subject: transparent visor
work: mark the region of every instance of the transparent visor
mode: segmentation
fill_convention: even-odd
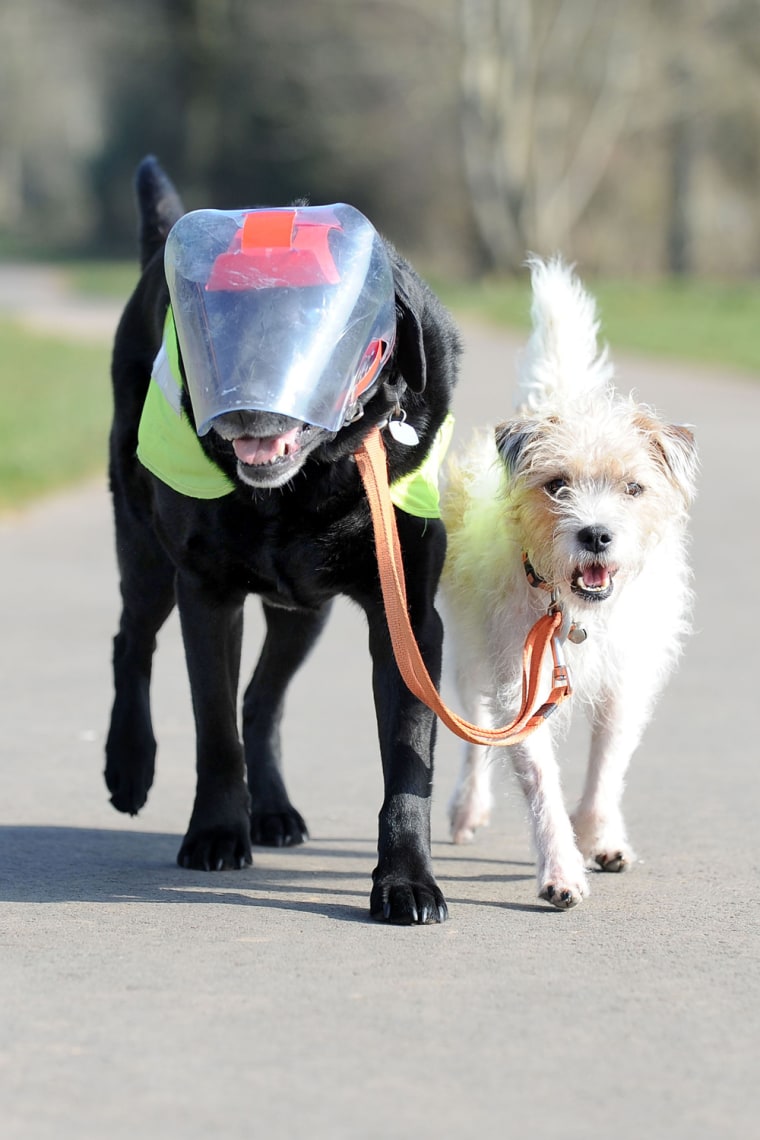
[[[169,233],[165,253],[166,276],[198,435],[206,434],[217,416],[234,411],[270,411],[335,432],[352,416],[357,398],[374,384],[394,345],[396,320],[392,270],[382,240],[367,219],[350,205],[243,211],[199,210],[182,216]]]

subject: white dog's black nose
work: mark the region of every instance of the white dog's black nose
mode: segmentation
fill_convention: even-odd
[[[579,542],[583,548],[595,554],[599,554],[605,551],[607,547],[612,543],[613,536],[610,530],[600,525],[590,525],[579,530],[577,536]]]

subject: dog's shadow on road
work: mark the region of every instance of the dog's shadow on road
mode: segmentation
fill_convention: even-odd
[[[288,867],[263,866],[262,849],[254,849],[254,865],[237,872],[214,874],[184,870],[175,865],[181,837],[175,834],[48,826],[0,826],[0,901],[30,903],[87,902],[118,904],[142,903],[167,904],[231,904],[317,913],[338,921],[357,921],[367,917],[367,887],[357,871],[329,870],[318,876],[311,860],[307,869],[298,867],[298,854],[309,849],[304,847],[280,852],[288,862]],[[358,843],[345,853],[361,859],[367,847]],[[349,879],[357,879],[355,888],[348,884]],[[366,880],[372,870],[368,863]]]
[[[370,921],[367,906],[370,877],[376,856],[374,842],[367,839],[318,840],[292,850],[254,848],[253,866],[236,872],[213,874],[183,870],[175,864],[181,837],[175,834],[58,826],[0,825],[0,902],[39,904],[78,902],[117,904],[225,904],[309,913],[344,922]],[[496,874],[482,868],[476,876],[452,864],[443,889],[459,888],[469,879],[523,880],[533,877],[531,871],[506,875],[503,864]],[[520,909],[526,907],[501,901],[498,906]],[[456,898],[456,905],[477,901]]]

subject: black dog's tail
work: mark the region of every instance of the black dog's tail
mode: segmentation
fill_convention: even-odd
[[[170,229],[185,211],[177,190],[154,156],[147,156],[141,162],[136,172],[135,183],[139,212],[139,243],[141,269],[145,267],[154,255],[163,245]]]

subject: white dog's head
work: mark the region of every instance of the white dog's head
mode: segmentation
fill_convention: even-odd
[[[652,410],[618,394],[612,384],[613,370],[605,349],[600,351],[597,342],[598,325],[595,302],[560,258],[545,263],[535,257],[530,261],[533,291],[533,331],[520,367],[517,418],[496,428],[496,444],[507,473],[506,492],[511,524],[522,542],[524,554],[537,579],[584,604],[598,604],[611,596],[617,584],[637,574],[663,536],[683,531],[694,490],[697,462],[693,436],[687,428],[664,423]]]
[[[507,471],[507,501],[511,524],[536,577],[565,595],[570,591],[578,602],[592,604],[610,598],[618,578],[621,582],[638,574],[652,550],[667,533],[682,530],[694,491],[696,453],[692,433],[684,427],[665,424],[651,410],[608,394],[580,404],[572,413],[535,415],[501,424],[496,431],[496,446]]]

